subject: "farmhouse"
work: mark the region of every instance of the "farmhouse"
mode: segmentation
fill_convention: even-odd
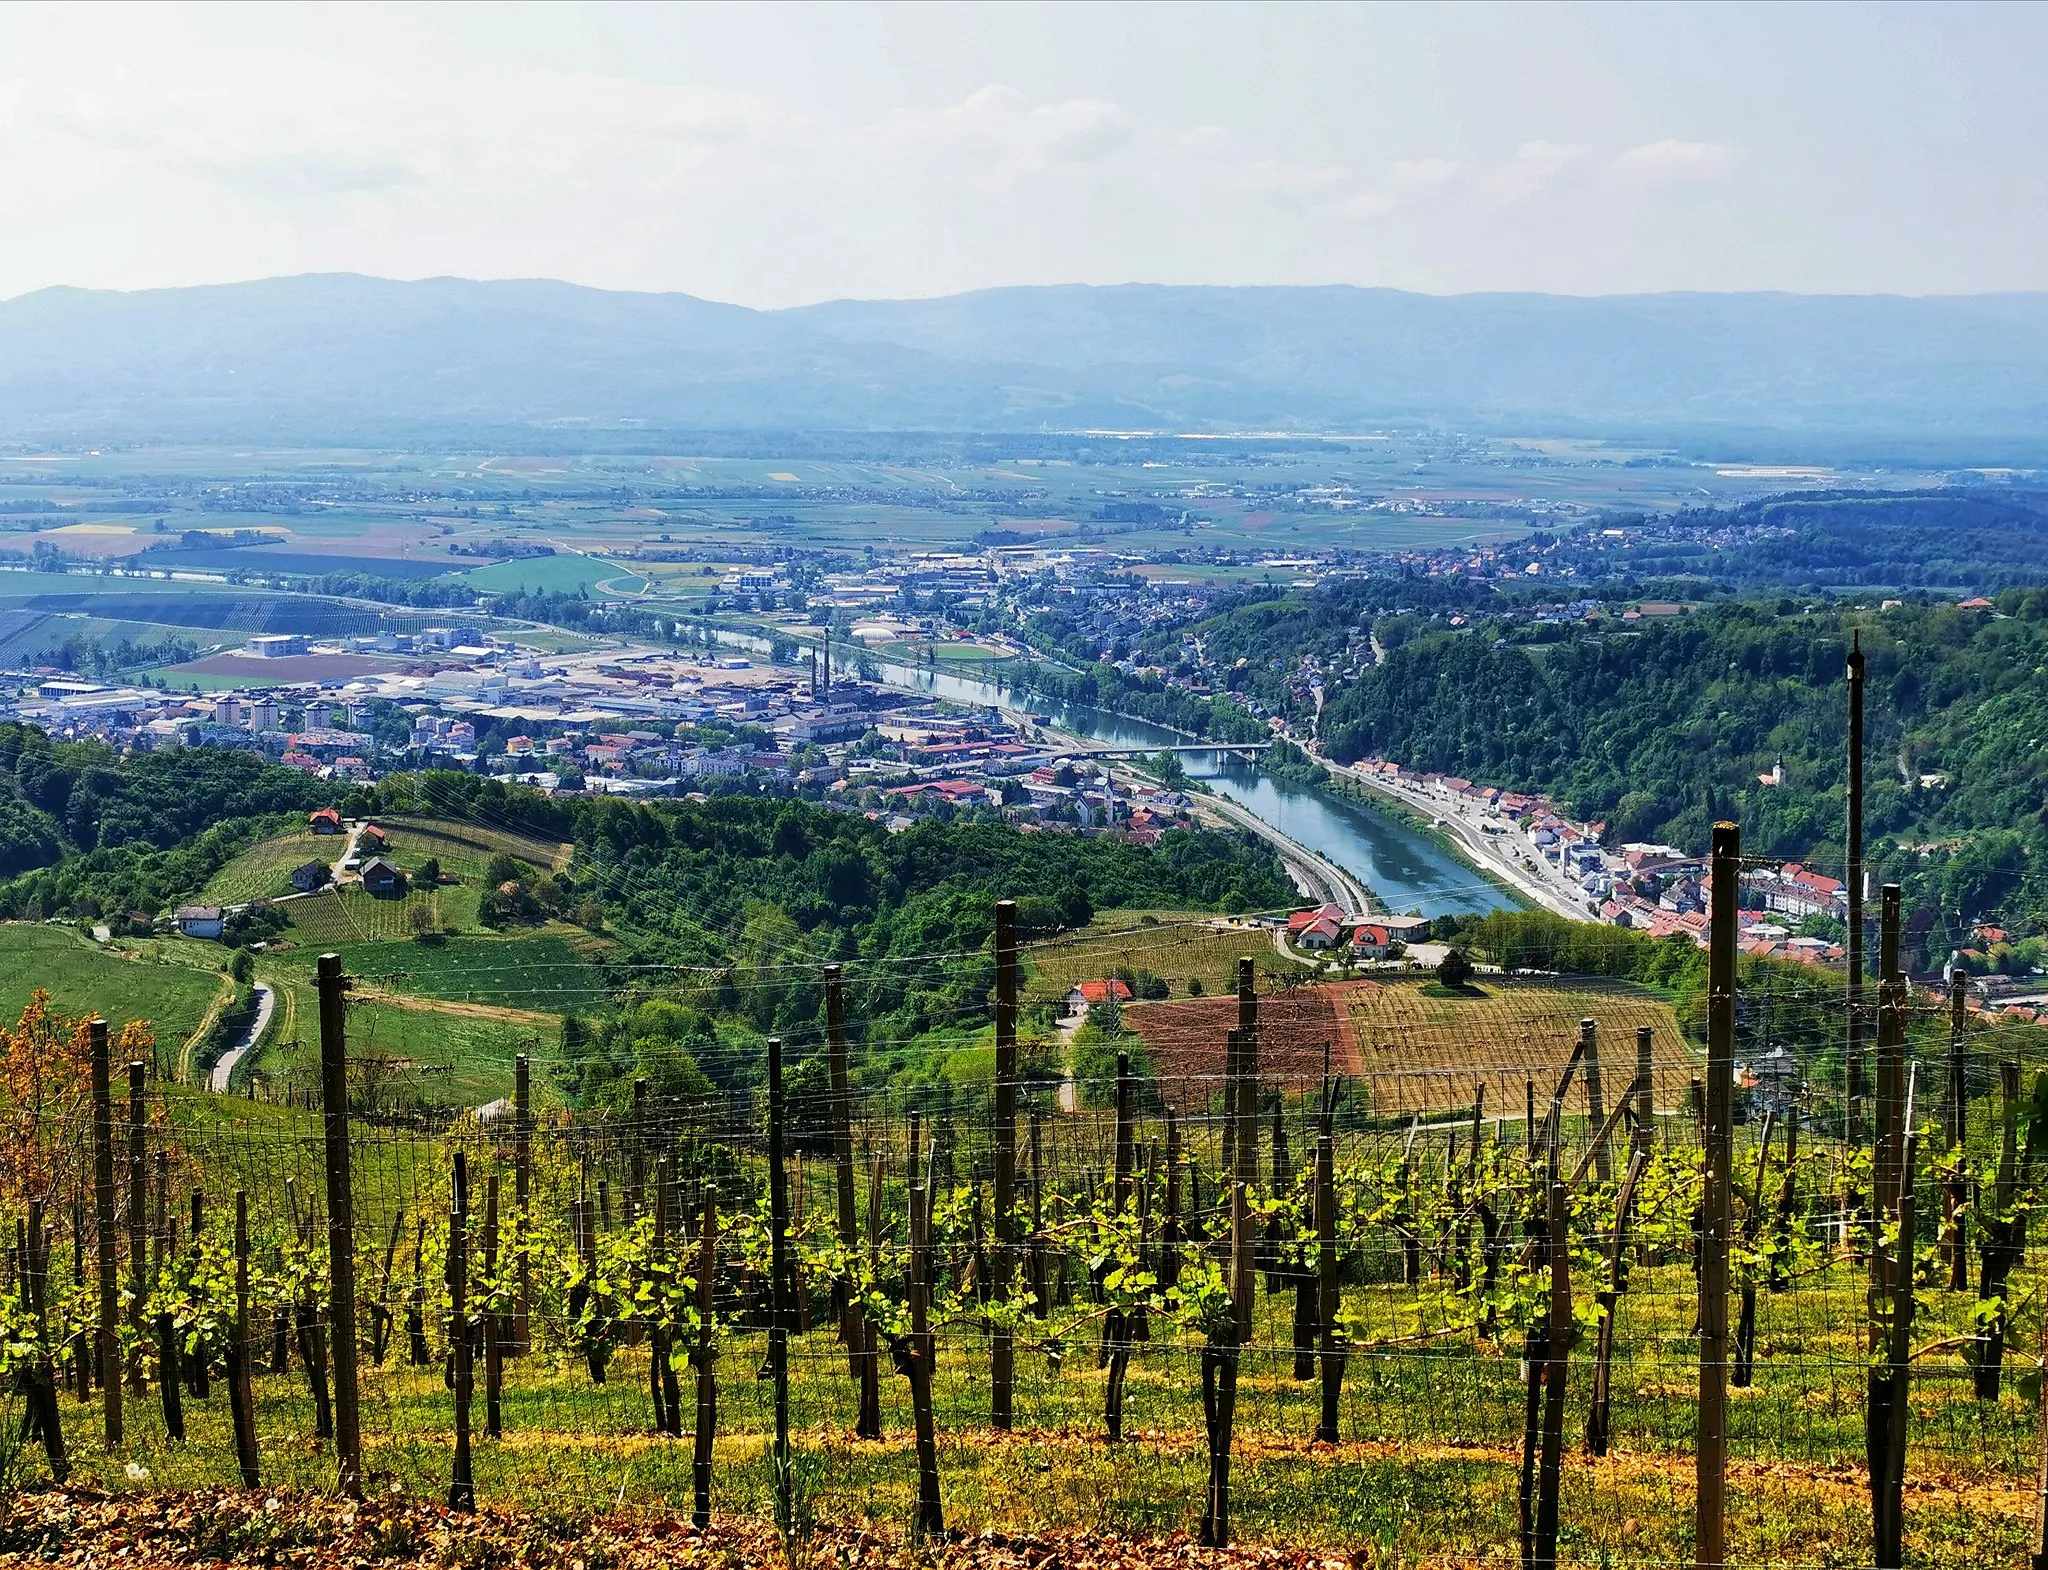
[[[369,855],[380,855],[389,849],[388,835],[381,828],[374,824],[368,824],[361,829],[357,838],[358,852]]]
[[[337,835],[343,832],[342,818],[336,808],[329,806],[317,809],[308,814],[308,823],[312,833],[325,835]]]
[[[302,892],[311,892],[326,886],[331,880],[332,875],[328,864],[315,857],[294,869],[290,875],[290,880],[294,888]]]
[[[221,937],[224,929],[224,910],[218,906],[188,905],[178,908],[175,919],[180,932],[187,937],[214,939]]]
[[[385,898],[403,897],[407,888],[406,876],[397,866],[381,857],[372,857],[362,868],[363,888],[374,897]]]
[[[1070,990],[1067,996],[1067,1010],[1070,1015],[1085,1012],[1088,1008],[1113,1000],[1119,1003],[1131,1001],[1133,995],[1130,986],[1120,979],[1084,981]]]

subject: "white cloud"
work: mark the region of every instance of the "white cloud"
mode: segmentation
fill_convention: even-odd
[[[1673,184],[1719,180],[1732,172],[1737,160],[1735,150],[1728,146],[1710,142],[1663,139],[1631,148],[1618,156],[1612,166],[1616,173],[1628,180],[1648,184]]]
[[[1483,184],[1486,193],[1499,200],[1510,201],[1530,198],[1546,190],[1562,175],[1583,163],[1593,150],[1582,144],[1537,139],[1522,144],[1507,161],[1489,172]]]

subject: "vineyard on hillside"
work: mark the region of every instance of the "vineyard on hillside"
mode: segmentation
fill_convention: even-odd
[[[1839,1565],[1881,1562],[2009,1566],[2027,1553],[2040,1448],[2039,1070],[2032,1031],[1993,1026],[1944,995],[1873,988],[1864,1056],[1844,1068],[1836,995],[1777,979],[1737,988],[1731,953],[1698,1023],[1641,989],[1489,975],[1448,999],[1406,981],[1309,987],[1262,979],[1249,954],[1227,995],[1135,1004],[1097,1025],[1124,1054],[1108,1110],[1062,1113],[1053,1086],[1013,1078],[1023,969],[1057,975],[1059,938],[1019,955],[998,911],[994,1074],[920,1107],[860,1086],[865,1043],[845,1027],[865,961],[813,971],[825,1001],[815,1037],[772,1042],[759,1091],[720,1092],[732,1066],[644,1050],[618,1101],[571,1110],[551,1049],[470,1066],[470,1113],[395,1105],[363,1038],[393,1003],[328,960],[294,1000],[300,1033],[322,1035],[321,1090],[280,1101],[221,1098],[150,1076],[146,1038],[32,1010],[5,1039],[0,1198],[19,1222],[0,1312],[7,1431],[25,1435],[18,1473],[129,1492],[353,1486],[416,1503],[769,1520],[793,1560],[865,1531],[936,1544],[964,1533],[1108,1532],[1319,1549],[1365,1563],[1662,1564],[1693,1559],[1702,1522],[1725,1529],[1728,1562]],[[444,991],[494,992],[503,1015],[561,985],[545,962],[450,973]],[[1138,968],[1171,949],[1164,929],[1129,941]],[[938,974],[987,955],[878,960]]]

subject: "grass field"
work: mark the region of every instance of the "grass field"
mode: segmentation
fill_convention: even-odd
[[[66,1014],[102,1014],[116,1030],[131,1019],[148,1019],[168,1057],[201,1021],[223,985],[219,972],[156,957],[135,958],[129,952],[99,945],[70,928],[13,922],[0,923],[0,1019],[11,1026],[36,989],[48,990],[53,1006]],[[205,944],[205,957],[226,961],[227,950]],[[143,944],[140,952],[157,955],[174,945]]]
[[[205,902],[229,905],[293,893],[289,874],[311,858],[331,862],[339,857],[345,841],[334,835],[315,835],[309,830],[299,829],[259,842],[235,857],[210,879],[200,895]]]
[[[1149,971],[1167,980],[1174,996],[1186,996],[1188,980],[1197,978],[1208,996],[1234,992],[1239,957],[1253,957],[1265,991],[1267,977],[1306,969],[1278,956],[1266,929],[1226,927],[1220,918],[1182,913],[1145,913],[1112,911],[1083,931],[1026,946],[1022,997],[1026,1003],[1062,998],[1079,982],[1105,978],[1118,968]],[[1157,925],[1144,925],[1144,914],[1156,914]]]
[[[498,853],[509,854],[542,870],[564,870],[574,847],[509,831],[439,819],[394,814],[377,820],[392,835],[392,860],[411,868],[427,856],[438,857],[445,872],[464,877],[482,877],[489,860]]]
[[[476,568],[460,574],[460,581],[482,592],[533,591],[574,593],[579,589],[593,589],[604,580],[631,573],[631,569],[595,556],[561,553],[552,556],[517,559]]]

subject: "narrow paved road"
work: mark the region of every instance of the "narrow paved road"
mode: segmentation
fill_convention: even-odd
[[[252,1023],[235,1044],[215,1064],[209,1079],[209,1089],[217,1093],[227,1093],[233,1068],[260,1041],[271,1019],[275,1001],[273,990],[267,984],[255,983],[252,989],[256,1003],[256,1011]]]

